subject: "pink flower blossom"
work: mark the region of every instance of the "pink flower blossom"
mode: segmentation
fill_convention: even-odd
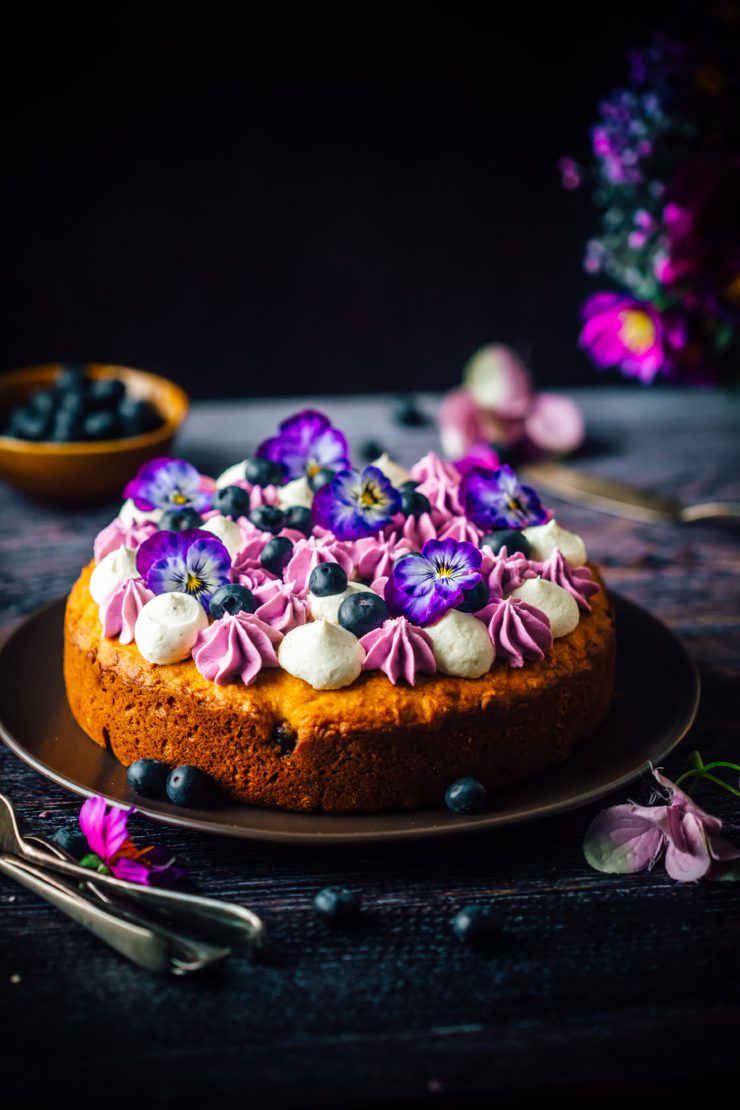
[[[123,809],[108,805],[104,797],[95,796],[88,799],[81,808],[79,819],[80,827],[88,842],[92,856],[83,858],[83,866],[106,871],[125,881],[147,885],[168,884],[184,877],[184,870],[173,866],[173,858],[161,848],[153,845],[142,849],[137,849],[128,835],[128,821],[136,808]]]

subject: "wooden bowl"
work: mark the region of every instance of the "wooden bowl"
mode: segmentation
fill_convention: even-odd
[[[153,457],[168,454],[176,433],[187,415],[189,404],[187,394],[174,382],[149,372],[114,365],[93,363],[86,365],[86,373],[95,379],[116,378],[124,382],[131,398],[149,400],[162,416],[163,423],[152,431],[140,435],[111,440],[67,443],[30,441],[0,435],[0,478],[30,495],[44,499],[78,501],[118,493],[144,462]],[[6,413],[12,406],[23,403],[34,391],[52,386],[60,369],[59,363],[30,367],[0,375],[0,413]]]

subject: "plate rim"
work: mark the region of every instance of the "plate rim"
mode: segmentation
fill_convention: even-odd
[[[138,813],[167,826],[248,841],[306,846],[387,843],[392,841],[436,839],[504,828],[556,816],[588,805],[638,778],[651,769],[652,761],[646,758],[639,766],[603,784],[556,803],[549,803],[507,814],[489,812],[458,817],[444,824],[405,828],[330,832],[251,828],[196,816],[197,811],[188,810],[181,813],[159,812],[148,807],[146,798],[134,803]],[[691,694],[682,726],[656,757],[661,760],[668,757],[684,739],[695,722],[701,698],[701,680],[697,667],[679,638],[665,623],[631,599],[608,591],[617,613],[621,607],[634,610],[659,626],[681,656],[691,678]],[[25,747],[9,730],[0,716],[0,738],[10,751],[39,774],[76,795],[89,798],[100,792],[72,779],[45,763]],[[25,616],[0,642],[0,664],[14,641],[29,623],[66,602],[64,595],[46,603]],[[446,818],[453,816],[440,807],[399,812],[405,815],[416,811],[423,822],[425,814],[433,821],[435,814],[444,813]],[[320,814],[325,818],[342,818],[382,816],[370,814]],[[108,803],[120,807],[127,805],[119,799],[102,793]],[[291,819],[316,815],[285,811]],[[243,806],[244,809],[264,810],[268,808]],[[268,807],[273,813],[283,812],[276,807]]]

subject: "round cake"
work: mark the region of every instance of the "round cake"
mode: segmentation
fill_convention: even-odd
[[[128,484],[119,516],[95,538],[94,560],[83,570],[68,599],[65,624],[65,680],[72,713],[87,734],[126,765],[143,758],[200,768],[234,801],[301,811],[356,812],[439,805],[449,784],[470,775],[492,792],[558,763],[595,731],[608,710],[613,688],[615,637],[609,599],[579,537],[563,528],[493,452],[450,463],[430,453],[407,472],[385,456],[361,470],[352,469],[345,437],[323,414],[309,410],[290,418],[249,458],[211,480],[180,459],[154,459]]]

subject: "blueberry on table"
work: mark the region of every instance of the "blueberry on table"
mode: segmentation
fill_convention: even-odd
[[[240,584],[231,583],[219,587],[211,596],[209,606],[210,615],[215,619],[220,619],[226,613],[233,615],[243,612],[249,613],[254,612],[258,605],[256,598],[248,588]]]
[[[472,814],[480,812],[487,806],[487,792],[483,784],[471,777],[465,777],[458,780],[449,786],[445,794],[445,803],[449,809],[458,814]]]
[[[180,532],[190,529],[196,529],[201,527],[202,522],[200,514],[194,508],[185,508],[183,509],[169,509],[164,512],[158,524],[159,530],[167,531]]]
[[[378,441],[370,439],[361,444],[358,452],[361,459],[367,463],[371,463],[380,457],[384,452],[384,447]]]
[[[468,589],[463,589],[463,599],[456,607],[459,611],[472,613],[476,613],[487,605],[489,598],[489,589],[487,584],[482,580],[474,586]]]
[[[228,486],[215,491],[212,501],[212,505],[215,510],[224,516],[235,518],[249,515],[250,509],[250,497],[248,492],[239,486]]]
[[[168,765],[159,760],[152,758],[141,758],[133,763],[127,768],[126,777],[128,784],[134,792],[143,796],[153,798],[164,798],[170,769]]]
[[[354,923],[360,915],[361,903],[359,896],[354,892],[346,888],[338,887],[327,887],[318,892],[314,899],[314,908],[318,914],[335,924],[342,925],[348,925]]]
[[[175,768],[168,776],[166,784],[166,792],[170,801],[177,805],[194,808],[207,806],[213,799],[214,791],[212,781],[208,775],[197,767],[190,765],[182,765]]]
[[[277,536],[266,543],[260,554],[260,562],[264,568],[278,577],[282,577],[283,571],[292,557],[293,545],[291,541],[285,537]]]
[[[285,516],[281,509],[274,506],[263,505],[256,508],[249,513],[249,521],[261,530],[275,534],[279,533],[285,525]]]
[[[331,482],[335,475],[335,471],[329,468],[321,468],[308,478],[308,482],[309,486],[313,492],[316,492],[325,485]]]
[[[339,607],[338,616],[339,624],[348,631],[359,638],[380,627],[389,616],[388,606],[382,597],[372,591],[364,592],[357,591],[346,598]]]
[[[423,514],[431,512],[431,506],[427,497],[419,492],[414,488],[409,488],[405,485],[401,489],[401,510],[404,516],[409,517],[417,517]]]
[[[291,506],[285,512],[285,527],[294,529],[301,532],[307,536],[311,535],[313,527],[313,518],[310,509],[303,506]]]
[[[87,839],[81,831],[79,825],[76,823],[64,826],[55,831],[49,839],[78,860],[90,852],[90,848]]]
[[[348,581],[347,574],[339,564],[334,562],[325,562],[317,565],[311,572],[309,579],[309,591],[319,597],[330,596],[342,593],[347,589]]]
[[[485,545],[490,547],[494,555],[498,554],[502,548],[506,547],[508,556],[518,552],[529,558],[531,554],[531,545],[521,531],[510,529],[500,529],[485,535],[480,542],[481,547]]]
[[[463,908],[455,914],[451,921],[453,931],[456,937],[463,943],[471,947],[484,948],[493,944],[498,938],[500,931],[497,919],[490,907],[478,904],[472,904]]]
[[[392,412],[392,417],[396,424],[409,427],[426,425],[427,419],[419,409],[413,396],[409,394],[403,394],[398,397],[394,405]]]
[[[254,457],[245,461],[245,478],[250,484],[263,487],[270,485],[281,485],[285,482],[286,472],[285,468],[281,463],[267,459]]]

